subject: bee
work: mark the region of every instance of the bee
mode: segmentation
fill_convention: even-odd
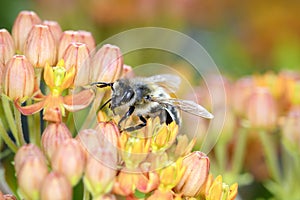
[[[100,110],[110,102],[110,106],[109,106],[113,113],[122,116],[118,123],[118,126],[121,130],[121,124],[132,115],[138,116],[141,123],[134,126],[123,129],[125,131],[134,131],[146,126],[148,118],[152,118],[159,117],[161,123],[169,124],[174,121],[177,125],[181,125],[180,110],[203,118],[212,119],[213,115],[200,105],[192,101],[179,99],[171,97],[172,92],[174,94],[179,87],[181,80],[178,76],[169,74],[162,74],[149,77],[122,78],[112,83],[100,82],[95,82],[90,85],[95,85],[100,88],[111,87],[112,93],[111,98],[100,107]]]

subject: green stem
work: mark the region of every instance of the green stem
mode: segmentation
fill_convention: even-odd
[[[9,136],[2,123],[1,118],[0,120],[0,135],[1,137],[10,149],[15,153],[17,152],[18,148]]]
[[[83,200],[89,200],[90,198],[90,194],[85,185],[84,187]]]
[[[275,181],[279,183],[280,181],[280,172],[277,159],[277,155],[274,144],[272,142],[272,138],[264,129],[260,129],[262,130],[259,130],[259,136],[263,146],[266,158],[266,163],[271,176]]]
[[[22,127],[21,114],[18,109],[14,106],[14,112],[16,124],[18,132],[17,131],[18,136],[17,136],[20,142],[21,146],[25,144],[26,143],[24,137]]]
[[[34,135],[33,137],[36,145],[40,147],[41,137],[41,122],[40,124],[41,120],[39,111],[37,114],[36,112],[33,116],[34,128]]]
[[[223,141],[219,141],[215,147],[216,158],[217,160],[218,166],[218,170],[220,174],[224,173],[225,171],[227,158],[226,143]]]
[[[245,152],[247,137],[247,129],[243,127],[241,127],[238,134],[238,138],[236,144],[236,145],[233,156],[233,168],[232,170],[234,175],[236,176],[240,173],[242,169],[242,165],[244,161],[245,156]]]
[[[5,113],[6,118],[11,131],[14,138],[15,138],[17,146],[19,146],[21,145],[18,137],[18,132],[14,117],[13,115],[9,101],[7,98],[8,97],[2,96],[2,102]]]

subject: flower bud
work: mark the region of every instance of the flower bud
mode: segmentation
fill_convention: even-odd
[[[28,35],[25,45],[24,50],[25,54],[28,59],[35,67],[39,67],[43,68],[46,64],[47,63],[51,66],[55,64],[57,55],[56,42],[48,26],[44,25],[34,25]]]
[[[89,32],[83,30],[79,30],[78,32],[79,42],[86,44],[89,50],[89,51],[93,51],[95,49],[96,45],[95,41],[92,34]]]
[[[81,146],[80,145],[77,140],[73,139],[68,139],[61,143],[61,144],[54,153],[51,159],[51,165],[53,170],[61,173],[65,175],[71,184],[73,186],[77,184],[81,177],[82,176],[85,165],[85,156]]]
[[[173,195],[171,191],[164,191],[157,189],[159,190],[155,190],[153,194],[148,198],[146,199],[149,200],[171,200],[173,199]]]
[[[176,185],[175,189],[178,193],[182,193],[185,196],[191,197],[196,196],[202,191],[206,181],[209,173],[210,165],[209,159],[204,153],[197,151],[195,151],[184,157],[183,162],[183,166],[187,167],[182,177],[177,185]]]
[[[45,20],[44,22],[43,20],[43,25],[49,26],[48,27],[54,38],[56,42],[56,45],[60,44],[59,43],[60,38],[62,34],[62,30],[59,24],[55,21],[51,21]]]
[[[300,149],[300,107],[298,106],[294,106],[296,107],[292,107],[287,115],[283,120],[281,124],[282,132],[284,141],[284,145],[285,145],[287,149],[293,149],[294,152],[296,148],[297,149]]]
[[[14,195],[8,194],[3,194],[0,190],[0,200],[17,200],[17,199]]]
[[[50,160],[51,160],[55,150],[66,140],[73,137],[72,136],[71,133],[67,127],[64,123],[49,123],[42,135],[42,146],[45,153]]]
[[[250,122],[252,127],[261,128],[271,128],[275,126],[277,122],[277,116],[278,118],[276,102],[273,97],[267,89],[259,87],[252,91],[252,92],[249,97],[246,105],[247,111],[247,118]]]
[[[21,11],[17,17],[12,28],[12,35],[15,43],[15,47],[17,51],[17,52],[22,53],[24,52],[24,46],[29,33],[33,25],[41,23],[41,20],[35,12],[31,11]]]
[[[97,51],[92,60],[91,67],[92,65],[91,80],[93,82],[101,81],[106,82],[113,82],[118,79],[121,75],[123,67],[123,58],[120,49],[116,46],[115,46],[107,44],[101,48]]]
[[[60,59],[62,58],[65,51],[72,42],[79,42],[78,36],[78,32],[77,31],[67,30],[68,31],[64,31],[61,36],[58,48],[58,59]]]
[[[232,102],[233,109],[235,113],[239,115],[244,116],[244,115],[246,111],[246,102],[250,94],[253,90],[255,86],[254,80],[252,78],[248,77],[244,77],[236,81],[236,82],[233,87]]]
[[[23,164],[28,158],[28,157],[32,156],[33,157],[37,157],[41,159],[41,161],[44,161],[46,165],[46,159],[44,155],[41,151],[36,145],[32,144],[27,144],[19,148],[14,158],[14,163],[16,174],[18,174]]]
[[[24,162],[22,166],[17,175],[19,189],[21,194],[24,199],[29,199],[36,200],[40,199],[40,191],[42,183],[47,175],[48,174],[48,170],[47,166],[43,160],[38,157],[30,156]]]
[[[7,62],[5,70],[3,76],[3,92],[9,97],[14,100],[18,99],[22,102],[27,99],[27,98],[32,96],[34,89],[34,69],[31,64],[26,58],[25,56],[21,55],[15,55],[14,57]]]
[[[71,200],[72,198],[72,188],[69,182],[66,177],[58,172],[52,172],[48,174],[43,182],[41,190],[41,200],[50,200],[54,199],[67,200]]]
[[[0,57],[0,61],[4,66],[10,58],[14,55],[15,51],[15,49],[13,39],[9,32],[5,29],[0,29],[0,52],[1,52]]]
[[[80,42],[75,43],[73,42],[68,46],[63,55],[63,59],[65,62],[65,67],[68,71],[71,67],[75,67],[76,70],[75,81],[74,83],[77,87],[78,85],[83,86],[89,83],[89,79],[88,81],[90,65],[89,52],[87,45],[83,43],[78,43]]]
[[[93,200],[117,200],[116,196],[112,194],[106,194],[106,195],[95,197],[97,198],[93,198]]]
[[[138,181],[138,175],[139,174],[135,173],[128,172],[126,168],[123,168],[118,174],[118,175],[116,178],[116,180],[113,188],[113,192],[116,194],[124,196],[128,196],[133,195],[136,189],[136,185]]]
[[[104,149],[99,148],[98,152],[94,152],[93,155],[88,156],[85,172],[84,179],[83,179],[85,186],[93,196],[93,197],[97,197],[97,196],[106,194],[106,193],[110,192],[113,186],[116,174],[116,161],[113,157],[112,152],[109,151],[105,149]]]

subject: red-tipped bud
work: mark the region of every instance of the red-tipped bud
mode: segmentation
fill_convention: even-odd
[[[55,21],[51,21],[45,20],[44,22],[43,20],[43,25],[45,25],[49,27],[49,29],[53,36],[55,40],[57,45],[59,44],[59,41],[62,34],[62,30],[59,24]]]
[[[66,200],[71,200],[72,198],[72,188],[69,182],[66,177],[58,172],[52,172],[48,174],[43,183],[41,190],[41,200],[51,200],[55,199]]]
[[[184,158],[182,163],[186,168],[186,169],[181,179],[175,188],[176,191],[183,194],[185,196],[191,197],[199,195],[202,191],[204,194],[204,186],[206,181],[209,174],[210,164],[209,158],[203,153],[198,151],[191,153]]]
[[[48,168],[44,161],[42,160],[38,157],[30,156],[24,162],[22,167],[17,175],[19,189],[21,194],[24,199],[29,199],[36,200],[40,199],[40,192],[41,186],[44,180],[48,173]]]
[[[43,149],[45,153],[51,161],[51,159],[55,150],[66,140],[72,138],[72,137],[71,133],[67,127],[64,123],[50,123],[46,128],[43,133],[42,138],[42,143]]]
[[[95,49],[96,45],[95,40],[91,32],[86,32],[88,31],[79,30],[81,31],[78,31],[79,42],[86,44],[89,50],[89,51],[93,51]]]
[[[6,65],[6,67],[3,76],[3,92],[9,97],[14,100],[19,99],[21,102],[32,96],[34,89],[34,69],[30,62],[27,60],[25,56],[21,55],[16,55],[11,59],[10,59]]]
[[[247,117],[252,127],[261,128],[271,128],[275,126],[277,122],[277,118],[278,118],[276,102],[271,94],[268,89],[264,88],[255,88],[257,89],[253,90],[248,99],[246,107],[247,109]]]
[[[23,53],[24,51],[24,46],[29,33],[33,25],[41,23],[41,20],[35,12],[31,11],[23,11],[21,12],[20,12],[15,21],[12,30],[12,35],[14,39],[16,49],[19,53]]]
[[[41,159],[41,161],[44,161],[46,165],[46,159],[43,153],[42,152],[36,145],[32,144],[28,144],[23,146],[17,151],[17,152],[14,158],[14,163],[16,174],[18,174],[24,162],[30,157],[37,157]]]
[[[83,173],[83,171],[85,167],[85,156],[81,146],[80,146],[79,142],[75,139],[67,139],[59,146],[52,157],[51,162],[52,169],[61,173],[65,175],[71,184],[73,186],[77,184],[81,177]]]
[[[92,64],[91,81],[94,82],[100,81],[107,82],[113,82],[118,79],[121,75],[123,67],[123,58],[120,49],[116,46],[115,46],[107,44],[101,48],[97,51],[92,60],[91,66]]]
[[[0,61],[4,66],[10,58],[14,55],[15,51],[15,49],[13,39],[9,32],[5,29],[0,29],[0,53],[1,51],[0,57]]]
[[[48,26],[44,25],[34,25],[31,30],[26,41],[24,49],[25,54],[28,59],[35,67],[39,67],[43,68],[46,64],[47,63],[51,66],[55,64],[57,55],[56,42]]]

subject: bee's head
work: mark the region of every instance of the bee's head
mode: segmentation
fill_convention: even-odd
[[[125,79],[120,79],[113,84],[113,89],[111,105],[111,109],[113,110],[117,107],[127,104],[133,99],[135,94],[133,89],[130,85],[129,80]]]

